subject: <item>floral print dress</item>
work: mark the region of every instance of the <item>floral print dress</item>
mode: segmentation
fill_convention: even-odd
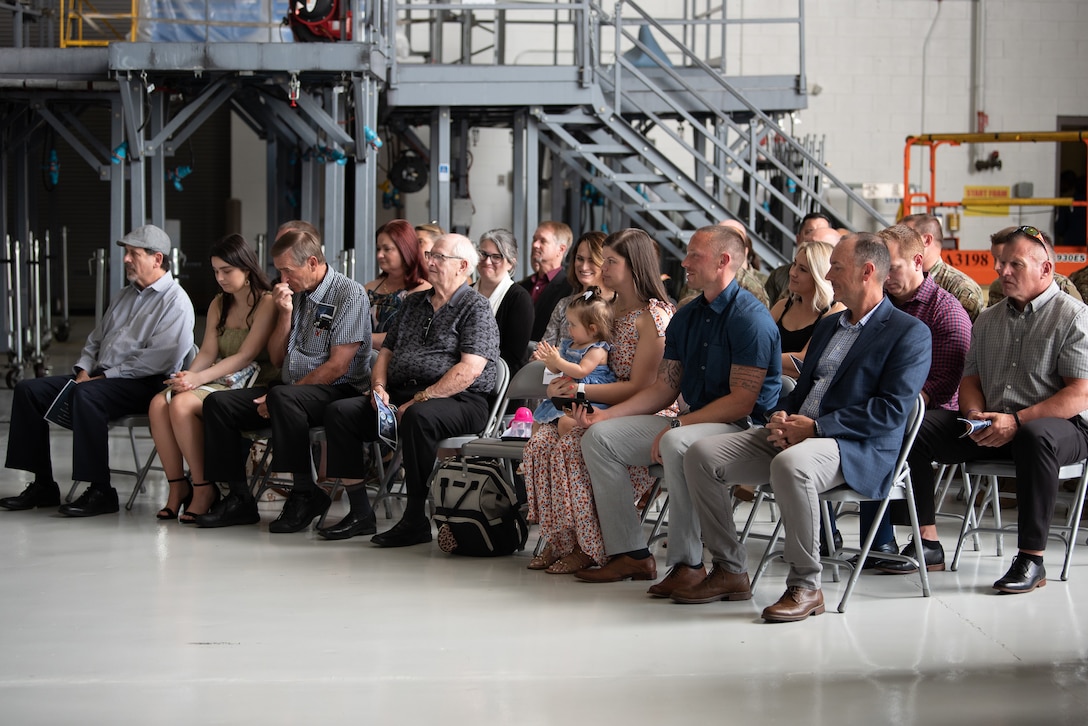
[[[530,520],[539,522],[542,534],[557,554],[566,555],[578,548],[603,566],[608,560],[595,507],[589,474],[581,453],[581,438],[586,429],[576,428],[560,438],[556,426],[546,425],[538,428],[524,449],[523,464]],[[627,381],[630,377],[638,342],[637,320],[641,314],[652,315],[658,337],[664,337],[667,326],[675,309],[671,304],[651,299],[646,307],[628,313],[614,321],[612,350],[608,361],[618,380]],[[645,466],[631,466],[632,502],[636,501],[653,486],[653,480]],[[672,408],[658,413],[675,416],[675,403]]]

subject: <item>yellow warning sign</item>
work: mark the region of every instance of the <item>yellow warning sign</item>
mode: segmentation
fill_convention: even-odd
[[[963,196],[964,213],[968,216],[1009,216],[1009,205],[1002,203],[1010,199],[1010,186],[965,186]]]

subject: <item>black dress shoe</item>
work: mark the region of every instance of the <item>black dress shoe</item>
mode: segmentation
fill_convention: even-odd
[[[314,519],[321,516],[331,505],[331,499],[324,491],[316,488],[306,492],[292,491],[281,512],[280,516],[269,525],[269,533],[294,533],[307,528]]]
[[[431,542],[432,537],[430,521],[424,518],[410,520],[403,519],[393,526],[390,530],[372,537],[371,542],[383,547],[402,547]]]
[[[357,516],[354,511],[350,511],[347,515],[336,524],[328,527],[318,529],[317,533],[322,537],[328,540],[342,540],[361,535],[372,535],[376,533],[376,516],[372,510],[361,517]]]
[[[35,481],[28,484],[20,495],[5,497],[0,500],[0,507],[15,511],[31,509],[37,507],[57,507],[60,503],[60,494],[58,485],[54,482],[46,482],[40,483]]]
[[[116,490],[111,487],[105,490],[96,488],[88,488],[75,501],[60,506],[58,510],[60,514],[70,517],[86,517],[119,512],[119,503]]]
[[[833,536],[833,540],[836,551],[841,550],[843,543],[843,539],[841,533],[837,530],[835,530]],[[830,556],[827,550],[826,538],[821,537],[819,553],[821,557],[828,557]]]
[[[932,544],[922,539],[924,561],[928,571],[945,571],[945,554],[942,545],[938,542]],[[887,560],[881,560],[874,566],[878,571],[887,574],[909,574],[916,573],[919,569],[914,565],[907,562]],[[901,550],[900,554],[912,557],[918,560],[920,559],[916,553],[914,539]]]
[[[879,545],[872,546],[863,566],[863,570],[874,569],[879,563],[887,561],[879,557],[880,554],[899,554],[899,548],[894,539],[892,541]],[[856,568],[860,554],[850,559],[851,564]]]
[[[1018,594],[1030,592],[1038,587],[1046,586],[1046,576],[1045,569],[1041,563],[1037,564],[1023,555],[1018,554],[1014,559],[1012,565],[1003,577],[994,583],[993,588],[998,591],[1005,593]]]
[[[252,499],[245,500],[234,494],[230,494],[222,500],[207,513],[199,515],[194,518],[194,522],[200,528],[215,528],[239,525],[256,524],[260,522],[260,518],[256,502]]]

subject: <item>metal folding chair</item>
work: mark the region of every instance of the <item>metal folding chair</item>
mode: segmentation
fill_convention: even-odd
[[[973,521],[964,518],[951,568],[957,570],[964,540],[972,536],[976,537],[980,533],[992,533],[996,535],[997,554],[1002,556],[1002,540],[1004,534],[1014,534],[1017,529],[1016,523],[1002,525],[998,477],[1016,477],[1015,462],[1004,460],[966,462],[963,467],[965,477],[980,482],[967,487],[969,493],[976,491],[982,493],[983,499]],[[1061,580],[1067,580],[1088,484],[1088,460],[1081,461],[1060,467],[1058,474],[1059,481],[1077,480],[1077,486],[1072,494],[1059,490],[1058,501],[1067,505],[1068,515],[1064,526],[1052,523],[1047,537],[1063,541],[1065,551]],[[979,526],[987,506],[991,510],[995,525],[990,527]],[[973,510],[973,497],[969,497],[967,504],[969,510]]]
[[[904,500],[907,505],[913,535],[916,542],[922,542],[913,492],[913,487],[907,457],[924,417],[925,402],[919,395],[909,416],[902,446],[892,474],[892,483],[887,496],[878,500],[867,497],[844,485],[820,494],[821,510],[826,532],[830,538],[830,523],[825,502],[851,502],[880,501],[880,507],[860,548],[843,547],[836,550],[829,542],[829,551],[833,555],[820,560],[827,566],[850,568],[851,574],[837,610],[843,614],[862,570],[862,566],[868,556],[880,522],[890,502],[894,500]],[[779,519],[752,582],[753,590],[771,560],[782,557],[782,551],[774,549],[783,524]],[[890,554],[880,554],[883,559],[908,562],[917,567],[924,597],[931,596],[926,565],[907,555]],[[856,567],[845,555],[858,554]]]

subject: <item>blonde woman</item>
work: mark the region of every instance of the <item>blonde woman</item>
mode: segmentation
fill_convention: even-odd
[[[830,256],[834,246],[828,243],[812,241],[799,244],[789,271],[788,295],[777,302],[771,309],[771,314],[777,325],[781,338],[783,375],[796,378],[800,375],[793,358],[803,361],[816,323],[823,317],[845,309],[842,305],[834,302],[831,284],[825,279],[830,267]]]

